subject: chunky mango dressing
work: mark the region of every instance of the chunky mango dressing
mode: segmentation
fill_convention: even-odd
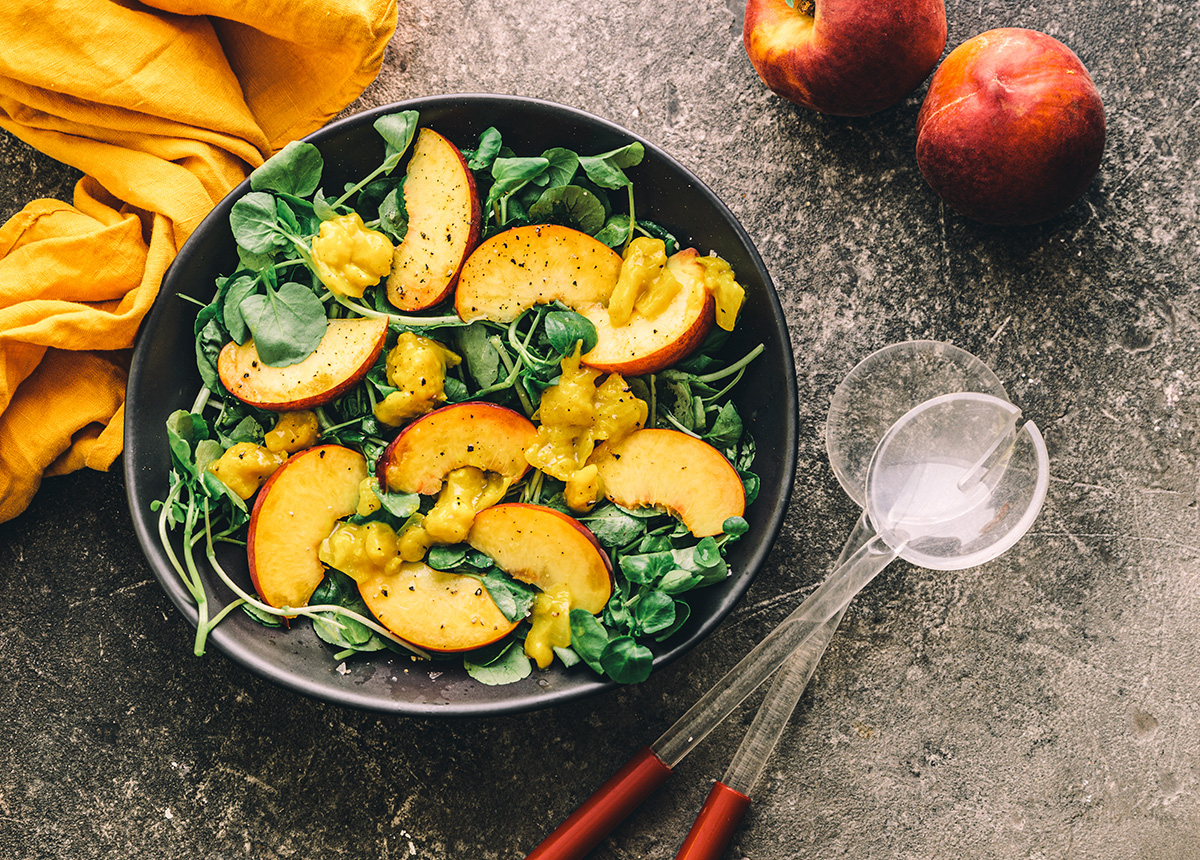
[[[287,412],[280,415],[274,428],[265,434],[264,445],[270,451],[287,455],[293,454],[311,447],[319,440],[320,428],[316,413],[310,410],[303,410],[294,412]]]
[[[526,451],[526,458],[532,466],[566,483],[565,493],[568,505],[574,510],[587,511],[598,501],[603,491],[596,468],[586,463],[597,443],[606,440],[618,440],[644,425],[648,414],[648,405],[634,394],[620,374],[610,374],[597,386],[601,372],[581,366],[579,350],[572,356],[562,360],[560,381],[543,392],[539,411],[540,423],[535,440]]]
[[[609,320],[614,327],[626,325],[631,319],[635,309],[644,316],[654,317],[665,308],[681,287],[679,282],[666,267],[667,257],[663,240],[639,236],[631,241],[625,251],[618,279],[608,303]]]
[[[472,466],[465,466],[453,470],[447,475],[442,489],[434,506],[425,516],[421,527],[434,543],[451,544],[465,540],[476,515],[481,511],[499,502],[504,496],[510,485],[510,480],[496,473],[486,472]]]
[[[635,315],[653,319],[666,309],[683,286],[669,269],[664,240],[642,236],[631,241],[625,251],[618,279],[608,303],[608,318],[613,327],[626,326]],[[731,332],[745,295],[744,288],[737,283],[731,266],[718,255],[695,257],[704,270],[703,287],[714,297],[717,326]]]
[[[287,457],[286,453],[272,451],[265,447],[251,442],[238,442],[227,449],[221,457],[211,462],[206,468],[241,499],[249,499],[285,461]]]
[[[524,643],[524,652],[542,669],[547,668],[553,660],[555,647],[564,648],[571,644],[571,635],[569,615],[571,604],[571,596],[568,590],[564,588],[554,592],[541,592],[537,595],[530,618],[530,627]]]
[[[367,228],[356,211],[322,222],[318,235],[312,239],[312,257],[315,270],[322,283],[332,292],[343,297],[361,298],[366,288],[376,284],[392,270],[394,247],[386,234]]]
[[[320,437],[319,421],[313,411],[281,412],[274,428],[266,432],[263,445],[247,442],[235,443],[219,458],[208,464],[208,470],[242,499],[249,499],[286,460],[288,456],[314,446]]]
[[[446,397],[444,387],[446,370],[459,364],[461,360],[459,356],[436,341],[408,332],[399,335],[396,345],[389,351],[386,361],[386,371],[389,384],[399,390],[389,393],[374,409],[376,420],[394,427],[434,410],[445,402]]]
[[[732,331],[745,296],[744,287],[737,283],[732,268],[728,262],[716,255],[697,257],[698,262],[704,267],[705,274],[704,281],[705,289],[714,296],[716,309],[716,324],[724,330]]]
[[[378,486],[375,477],[368,476],[359,483],[359,496],[355,514],[366,518],[382,508],[382,504],[374,489]]]
[[[344,573],[359,583],[374,575],[394,573],[402,562],[399,553],[398,537],[394,529],[385,523],[375,521],[364,524],[355,524],[342,521],[336,524],[332,533],[321,543],[318,554],[322,562]]]

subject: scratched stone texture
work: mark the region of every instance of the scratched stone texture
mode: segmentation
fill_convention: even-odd
[[[251,676],[217,653],[192,658],[188,628],[160,591],[136,546],[119,475],[86,473],[49,480],[31,508],[0,533],[0,857],[21,860],[172,857],[481,860],[522,857],[638,747],[652,740],[822,579],[858,514],[829,471],[820,434],[833,387],[858,360],[884,344],[914,338],[946,339],[984,358],[1045,435],[1053,458],[1049,498],[1031,533],[1006,557],[974,570],[943,574],[895,563],[854,602],[754,794],[754,802],[726,856],[751,860],[858,857],[868,860],[1183,860],[1200,856],[1200,479],[1200,300],[1196,290],[1200,253],[1200,6],[1193,2],[947,2],[951,46],[994,26],[1029,26],[1065,40],[1089,67],[1106,104],[1109,137],[1100,173],[1079,204],[1043,226],[1005,231],[970,223],[942,207],[921,180],[913,158],[915,118],[924,86],[893,110],[853,121],[814,115],[767,93],[741,49],[741,2],[705,0],[689,4],[415,0],[403,4],[383,72],[350,112],[408,97],[454,92],[510,93],[562,101],[618,122],[663,146],[710,185],[741,219],[770,268],[788,316],[799,384],[801,465],[782,537],[742,604],[704,644],[639,687],[528,715],[447,722],[383,718],[302,699]],[[679,767],[673,779],[591,855],[599,860],[672,858],[714,778],[719,778],[752,716],[753,699]],[[3,215],[38,195],[68,196],[78,174],[0,134]]]

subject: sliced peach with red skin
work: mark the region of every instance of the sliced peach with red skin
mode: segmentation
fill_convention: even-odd
[[[295,411],[309,409],[330,402],[360,382],[376,361],[386,342],[387,319],[356,318],[329,320],[326,331],[314,352],[298,363],[282,367],[268,366],[260,360],[252,338],[240,345],[230,341],[220,351],[217,364],[218,374],[223,386],[236,398],[258,408],[275,411]]]
[[[394,252],[392,269],[387,281],[388,300],[401,311],[414,311],[432,307],[447,298],[454,289],[464,262],[478,243],[481,227],[481,209],[472,172],[456,146],[436,132],[426,128],[419,130],[408,166],[404,188],[404,201],[408,217],[407,233]]]
[[[598,447],[590,461],[597,466],[607,498],[625,508],[653,506],[664,508],[679,518],[696,537],[721,535],[725,519],[745,514],[744,486],[737,472],[719,451],[704,441],[678,431],[667,429],[641,429],[614,444],[606,443]]]
[[[591,531],[571,517],[548,507],[519,503],[505,503],[488,508],[477,515],[467,538],[471,546],[493,559],[497,566],[516,579],[535,586],[549,594],[568,592],[571,608],[581,608],[593,614],[602,611],[612,594],[612,577],[610,561]]]
[[[537,434],[534,425],[520,413],[495,404],[469,401],[444,407],[427,414],[410,424],[392,441],[380,459],[378,469],[379,482],[390,491],[430,495],[439,491],[447,474],[457,468],[472,466],[486,472],[498,473],[516,483],[530,467],[524,453]]]
[[[613,326],[606,310],[621,271],[622,256],[587,234],[557,225],[534,225],[503,231],[480,245],[465,262],[455,297],[457,314],[466,321],[482,319],[508,323],[533,306],[557,301],[588,317],[597,328],[597,345],[582,357],[583,364],[603,371],[634,375],[656,372],[678,361],[699,347],[715,319],[715,301],[705,286],[705,271],[694,248],[670,256],[666,265],[682,287],[665,309],[650,318],[636,314],[627,325]]]
[[[447,653],[467,651],[483,647],[501,639],[513,630],[520,621],[509,621],[492,600],[487,591],[476,578],[437,570],[419,562],[405,562],[393,573],[377,572],[358,582],[360,594],[373,615],[395,635],[413,645],[428,651]]]
[[[530,225],[503,231],[479,245],[464,264],[455,294],[456,312],[466,322],[484,319],[500,322],[510,322],[535,305],[559,301],[570,307],[591,303],[608,303],[623,263],[620,255],[588,234],[559,225]]]
[[[247,538],[247,551],[250,575],[255,588],[265,603],[277,608],[297,608],[305,605],[326,574],[318,555],[320,544],[332,531],[337,521],[354,513],[359,500],[359,485],[369,474],[367,463],[359,452],[338,445],[321,445],[293,455],[269,478],[260,491],[252,510]]]
[[[588,318],[597,329],[597,342],[594,348],[582,356],[581,361],[584,365],[603,371],[633,376],[657,372],[681,360],[700,346],[713,324],[715,317],[715,300],[705,285],[705,271],[696,250],[689,247],[667,258],[666,268],[682,286],[667,307],[651,318],[635,313],[626,325],[612,326],[606,306],[598,304],[577,305],[576,310]]]

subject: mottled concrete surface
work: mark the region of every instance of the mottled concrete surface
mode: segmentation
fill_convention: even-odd
[[[706,643],[638,688],[524,716],[454,722],[387,719],[304,700],[248,675],[218,654],[193,659],[188,628],[157,587],[135,544],[119,476],[90,473],[50,480],[26,515],[0,528],[0,856],[7,858],[520,858],[637,747],[653,739],[822,578],[857,514],[830,474],[819,435],[833,386],[858,359],[885,343],[912,338],[947,339],[983,357],[1046,435],[1054,467],[1048,502],[1032,533],[1006,557],[974,571],[941,574],[896,563],[855,602],[756,792],[728,858],[1021,858],[1025,860],[1183,860],[1200,856],[1199,506],[1200,384],[1198,269],[1200,172],[1196,3],[948,1],[951,46],[991,26],[1018,25],[1047,31],[1074,47],[1096,79],[1107,108],[1109,139],[1100,175],[1079,205],[1045,226],[1009,231],[979,227],[942,208],[921,180],[913,158],[915,118],[923,88],[897,109],[854,121],[813,115],[765,92],[742,53],[738,0],[616,4],[420,0],[404,4],[383,73],[354,109],[419,95],[459,91],[514,93],[562,101],[619,122],[664,146],[711,185],[743,221],[772,271],[791,325],[802,406],[800,475],[782,538],[744,602]],[[738,742],[749,708],[711,736],[642,810],[593,853],[596,858],[672,858],[691,818]],[[6,214],[36,194],[68,195],[73,175],[9,137],[0,137]]]

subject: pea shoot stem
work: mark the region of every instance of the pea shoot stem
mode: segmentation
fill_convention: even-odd
[[[331,293],[338,303],[362,317],[377,319],[385,319],[391,324],[397,324],[412,328],[428,328],[438,326],[449,326],[454,325],[463,326],[467,324],[457,314],[428,317],[405,315],[378,311],[361,304],[352,301],[348,298],[339,294]]]
[[[739,372],[757,357],[763,353],[765,348],[763,344],[759,344],[740,360],[720,370],[707,374],[695,376],[695,380],[705,383],[718,381]]]

